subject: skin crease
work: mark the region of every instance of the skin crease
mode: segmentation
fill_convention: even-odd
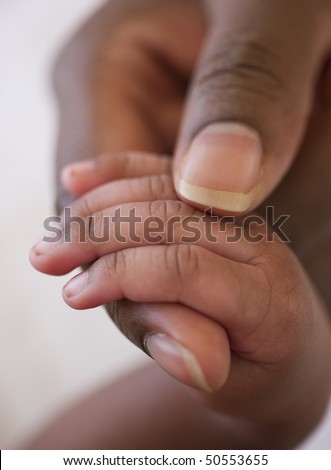
[[[56,164],[58,188],[57,206],[60,211],[72,197],[60,183],[60,171],[66,164],[106,152],[131,150],[169,154],[173,152],[188,81],[203,39],[205,20],[198,2],[169,0],[166,5],[163,0],[144,0],[134,9],[132,0],[108,3],[104,9],[87,23],[59,56],[54,69],[54,87],[60,103],[60,124]],[[186,44],[184,49],[178,47],[176,38],[181,35],[185,30]],[[83,54],[79,53],[83,45]]]
[[[134,67],[131,73],[119,63],[116,73],[109,74],[108,63],[116,64],[116,50],[110,50],[91,65],[91,58],[102,42],[109,39],[108,27],[111,21],[116,22],[116,15],[125,19],[127,11],[131,18],[131,2],[126,1],[105,15],[102,27],[98,18],[91,22],[83,34],[89,52],[83,56],[76,53],[80,36],[61,58],[56,75],[56,87],[62,104],[58,159],[59,169],[66,163],[110,151],[137,150],[172,153],[184,97],[185,88],[205,30],[199,8],[187,8],[187,2],[177,2],[172,14],[170,7],[168,24],[163,15],[157,27],[171,24],[173,37],[184,28],[191,40],[186,42],[192,46],[181,55],[181,49],[171,46],[178,56],[171,68],[171,77],[180,77],[177,81],[164,79],[161,89],[166,90],[163,101],[170,106],[155,106],[156,92],[151,107],[146,98],[154,91],[150,84],[160,83],[162,73],[148,54],[143,54],[135,61],[136,54],[130,46],[130,33],[135,30],[131,20],[126,22],[127,29],[112,27],[112,33],[127,36],[121,55]],[[252,416],[226,418],[224,414],[214,414],[215,400],[211,408],[202,405],[210,404],[210,396],[198,397],[153,366],[124,379],[117,384],[107,386],[82,402],[59,419],[29,445],[32,448],[199,448],[277,448],[294,446],[314,427],[322,415],[327,399],[329,387],[329,374],[325,373],[316,390],[312,391],[308,413],[306,407],[300,408],[301,396],[296,397],[298,408],[290,420],[269,426],[253,418],[260,410],[252,406]],[[296,165],[270,201],[277,207],[277,212],[292,214],[287,231],[293,241],[292,247],[297,253],[325,299],[330,302],[328,284],[329,274],[327,225],[325,221],[328,207],[329,184],[326,177],[330,172],[328,155],[331,145],[325,131],[330,121],[330,109],[325,105],[318,109],[312,118],[304,145]],[[317,317],[321,319],[323,335],[318,349],[320,371],[328,370],[330,335],[330,326],[323,321],[323,307],[315,305]],[[140,312],[139,304],[119,302],[119,312],[135,314]],[[137,113],[128,114],[123,103],[127,94],[136,105]],[[282,132],[277,119],[271,119],[275,126],[266,131],[266,137]],[[59,193],[58,207],[63,207],[70,197],[62,188]],[[289,142],[284,139],[279,153],[297,146],[294,141]],[[123,83],[123,93],[117,101],[108,90],[117,89]],[[139,37],[145,28],[139,26],[139,21],[134,21]],[[291,378],[299,384],[303,371],[299,369],[298,375]],[[92,94],[88,101],[86,90],[97,89],[97,95]],[[111,110],[103,105],[107,97],[112,105]],[[182,143],[191,132],[183,130]],[[78,63],[73,67],[65,64],[72,59]],[[268,122],[266,109],[260,119]],[[284,171],[285,163],[279,166],[278,175]],[[91,423],[88,429],[81,430],[85,422]],[[144,433],[139,427],[144,416]],[[305,371],[314,369],[308,361]],[[246,115],[250,108],[244,108],[240,113]],[[127,412],[124,417],[120,411],[124,406]],[[137,66],[147,57],[142,69]],[[317,189],[313,183],[317,181],[322,182]],[[84,73],[89,80],[79,80]],[[97,23],[98,37],[93,33]],[[133,81],[127,81],[128,76],[136,77]],[[238,409],[238,401],[234,401],[234,409]],[[179,15],[177,8],[186,10]],[[299,136],[302,129],[292,133]],[[168,416],[176,417],[169,423]],[[179,143],[179,149],[188,145]],[[152,2],[142,2],[148,7]],[[131,391],[135,388],[134,401]],[[173,436],[174,427],[179,431]],[[126,389],[130,395],[123,395]],[[309,374],[304,380],[309,382]]]
[[[250,400],[250,410],[254,412],[248,421],[238,418],[230,420],[225,417],[230,410],[223,410],[226,414],[216,415],[213,411],[219,399],[215,394],[211,395],[194,396],[191,391],[177,384],[154,367],[135,373],[116,384],[112,384],[99,391],[79,404],[63,416],[30,446],[34,448],[148,448],[159,448],[162,442],[164,448],[272,448],[293,447],[316,423],[316,417],[322,413],[321,398],[326,402],[329,388],[329,376],[323,372],[323,378],[317,381],[310,376],[308,362],[300,374],[300,367],[291,378],[301,387],[306,380],[314,384],[314,390],[304,394],[309,396],[309,408],[315,410],[310,417],[305,404],[305,412],[300,412],[298,417],[295,413],[289,422],[270,425],[258,423],[259,408],[263,406],[260,398],[255,409]],[[315,211],[316,204],[320,202],[320,193],[310,178],[311,174],[325,182],[324,197],[330,193],[324,173],[330,167],[328,152],[331,147],[331,141],[323,132],[331,116],[327,107],[312,120],[306,142],[295,166],[271,201],[280,213],[292,213],[286,232],[293,241],[293,247],[297,250],[304,262],[304,249],[299,245],[301,229],[298,220],[312,231],[308,234],[313,237],[326,225],[322,204],[320,213]],[[120,325],[125,330],[130,329],[130,322],[122,324],[125,317],[132,316],[137,319],[149,308],[127,301],[120,301],[119,305]],[[331,341],[330,336],[330,326],[322,322],[324,334],[319,335],[320,348],[318,363],[328,367]],[[170,423],[162,422],[170,412],[173,417],[178,415],[178,406],[181,410],[177,423],[184,432],[175,436],[172,435]],[[310,197],[304,205],[297,189],[311,183],[313,192],[309,192]],[[145,419],[144,438],[138,430],[139,416],[138,410],[145,416],[150,416],[151,421]],[[93,414],[93,422],[91,430],[77,433],[81,422],[91,419]],[[129,398],[123,398],[123,390],[132,390],[133,386],[136,392],[133,404]],[[130,401],[128,416],[124,417],[118,410],[122,406],[127,408],[128,404],[126,400]],[[144,399],[146,393],[158,396],[156,402],[152,399],[147,403]],[[312,151],[317,157],[313,165],[307,163]],[[223,401],[228,401],[226,387],[220,393]],[[234,408],[240,414],[239,400],[234,398]],[[300,394],[293,396],[299,411]],[[316,306],[317,315],[323,317],[323,308]],[[321,272],[319,276],[322,284],[328,272]],[[274,400],[272,409],[279,413],[279,409]],[[307,219],[308,208],[311,208],[311,219]],[[285,367],[283,379],[273,379],[284,381],[287,373]],[[237,387],[230,381],[230,390]],[[313,224],[307,224],[307,220],[313,220]],[[155,414],[161,418],[155,422]],[[123,429],[123,435],[117,431]],[[320,249],[317,242],[316,251]],[[292,210],[295,204],[297,211]],[[316,362],[311,355],[312,363]],[[301,373],[305,375],[303,382]]]
[[[316,85],[331,48],[331,36],[328,21],[331,1],[296,0],[290,3],[284,0],[268,5],[262,0],[252,0],[247,11],[232,1],[157,0],[119,1],[106,4],[77,34],[59,57],[55,70],[55,86],[60,102],[60,129],[58,153],[58,170],[71,161],[90,158],[103,152],[129,150],[175,154],[174,171],[176,178],[187,159],[186,153],[193,137],[210,123],[221,122],[240,122],[256,130],[260,134],[264,154],[262,175],[251,210],[266,197],[287,171],[301,143],[315,97]],[[63,207],[70,197],[59,184],[58,207]],[[182,36],[186,40],[177,42]]]

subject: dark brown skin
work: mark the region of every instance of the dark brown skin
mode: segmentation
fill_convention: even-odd
[[[76,35],[64,50],[56,66],[55,83],[60,102],[61,119],[58,168],[73,161],[94,157],[102,152],[136,150],[176,155],[174,172],[179,178],[186,160],[185,153],[194,137],[211,122],[239,122],[254,129],[259,134],[263,150],[262,163],[262,174],[251,210],[263,201],[281,179],[293,160],[303,139],[309,116],[316,100],[316,88],[330,73],[325,65],[330,57],[331,37],[329,23],[331,0],[304,0],[269,2],[262,0],[252,0],[244,6],[240,0],[116,0],[106,4]],[[64,193],[59,200],[59,208],[66,201]]]
[[[68,163],[92,157],[108,151],[137,150],[159,153],[173,153],[176,138],[187,87],[202,42],[205,25],[205,19],[197,2],[193,1],[140,0],[140,1],[125,0],[107,3],[78,33],[67,46],[56,63],[54,76],[55,87],[60,103],[60,131],[58,143],[57,174]],[[72,199],[58,181],[58,207],[61,211],[67,201]],[[178,40],[183,34],[186,39],[184,48],[178,48]]]
[[[139,150],[170,153],[174,149],[185,93],[207,26],[199,7],[193,9],[193,2],[154,2],[142,1],[133,11],[131,2],[109,5],[73,41],[58,65],[56,82],[61,104],[61,127],[59,143],[59,169],[68,162],[92,157],[101,153],[123,150]],[[298,386],[304,374],[306,384],[310,373],[314,384],[308,403],[298,394],[295,399],[297,407],[290,419],[279,423],[261,421],[260,411],[256,408],[248,419],[245,415],[235,418],[213,413],[196,399],[186,387],[180,385],[154,367],[135,373],[116,384],[105,387],[62,417],[32,444],[33,448],[276,448],[293,447],[308,434],[318,422],[326,406],[329,390],[330,325],[326,323],[324,307],[316,305],[320,339],[318,352],[291,378]],[[325,98],[330,90],[324,74],[323,79],[323,95],[314,112],[299,156],[292,170],[269,202],[275,205],[277,212],[292,214],[285,230],[293,242],[292,246],[330,307],[331,302],[328,281],[330,277],[328,217],[331,194],[329,188],[331,140],[327,131],[331,118],[330,106]],[[261,191],[261,199],[269,192],[279,179],[294,156],[307,119],[307,111],[312,94],[312,76],[317,76],[318,65],[326,54],[327,34],[323,32],[323,19],[318,19],[320,35],[313,44],[310,60],[305,62],[309,70],[303,70],[297,61],[289,77],[285,76],[287,95],[278,94],[266,103],[262,95],[250,94],[240,79],[238,89],[218,96],[217,119],[241,119],[258,129],[264,141],[269,177]],[[197,115],[207,122],[216,119],[208,107],[208,87],[196,85],[179,140],[179,149],[204,123],[195,121]],[[256,29],[271,14],[259,8],[260,16],[256,15]],[[229,1],[222,3],[223,22],[225,11],[230,17],[235,13]],[[120,310],[127,316],[136,305],[119,302]],[[62,208],[67,200],[67,194],[60,190],[58,204]],[[156,47],[152,24],[163,39]],[[185,30],[187,41],[172,45]],[[312,37],[301,24],[301,39]],[[273,26],[277,32],[277,15],[272,11]],[[221,91],[222,83],[226,74],[217,74]],[[320,12],[329,7],[329,2],[321,2]],[[291,36],[284,34],[278,41],[289,41]],[[247,55],[252,48],[247,47],[240,51]],[[195,103],[199,103],[200,114],[194,111]],[[151,39],[157,50],[151,54]],[[144,35],[144,47],[137,49]],[[308,1],[304,3],[309,11],[311,5]],[[234,77],[240,76],[234,67]],[[294,8],[290,15],[299,14]],[[263,88],[265,77],[258,86]],[[81,431],[85,422],[90,425]],[[161,49],[169,44],[169,51]],[[145,427],[141,433],[141,420]],[[300,78],[305,75],[308,83]]]

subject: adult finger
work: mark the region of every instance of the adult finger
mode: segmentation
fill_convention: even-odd
[[[230,349],[227,335],[223,327],[195,310],[179,304],[151,303],[139,304],[126,299],[121,301],[111,303],[106,306],[112,319],[128,339],[155,359],[162,368],[172,376],[184,383],[205,391],[209,392],[219,389],[225,383],[230,367]]]
[[[102,154],[129,150],[172,153],[184,99],[186,84],[202,41],[204,22],[199,3],[186,0],[165,2],[161,0],[117,0],[106,2],[73,37],[59,56],[55,67],[54,80],[60,111],[60,120],[57,159],[58,176],[65,165],[79,160],[94,158]],[[58,177],[58,206],[59,212],[73,198],[61,184]],[[188,41],[177,42],[182,33]]]
[[[316,85],[331,45],[331,31],[329,25],[331,2],[303,0],[269,2],[258,0],[243,2],[239,0],[206,0],[211,25],[205,48],[197,68],[178,143],[175,172],[176,188],[181,198],[199,207],[212,207],[221,212],[241,213],[254,208],[273,190],[289,167],[302,140],[309,115],[314,102]]]

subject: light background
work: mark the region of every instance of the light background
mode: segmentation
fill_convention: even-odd
[[[103,2],[94,0],[0,0],[0,189],[1,193],[0,268],[1,301],[0,306],[0,448],[14,447],[61,409],[89,390],[148,359],[118,332],[102,309],[79,312],[68,308],[61,298],[61,289],[68,277],[48,277],[33,270],[28,261],[29,248],[41,236],[43,219],[54,213],[53,206],[54,192],[52,170],[54,148],[56,136],[56,108],[50,84],[50,68],[57,50],[82,19]]]
[[[0,448],[16,448],[33,432],[45,423],[60,410],[88,391],[108,380],[148,360],[117,331],[102,309],[78,312],[72,310],[63,303],[60,290],[67,279],[47,277],[34,271],[28,261],[28,250],[41,234],[43,219],[53,213],[54,191],[52,173],[52,164],[56,135],[56,109],[50,86],[50,67],[57,51],[80,22],[103,2],[99,0],[0,0],[0,193],[1,197],[0,264]],[[302,447],[331,449],[331,409],[327,420],[312,439]]]

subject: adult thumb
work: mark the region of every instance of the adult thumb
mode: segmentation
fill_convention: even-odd
[[[252,0],[245,2],[238,0],[209,0],[207,9],[210,21],[209,33],[193,79],[183,120],[175,157],[175,184],[179,196],[199,208],[211,207],[220,213],[242,213],[253,209],[268,196],[282,178],[292,162],[304,135],[306,126],[314,101],[316,85],[331,42],[331,31],[325,18],[330,18],[331,8],[330,2],[295,1],[279,0],[273,3],[262,0]]]

